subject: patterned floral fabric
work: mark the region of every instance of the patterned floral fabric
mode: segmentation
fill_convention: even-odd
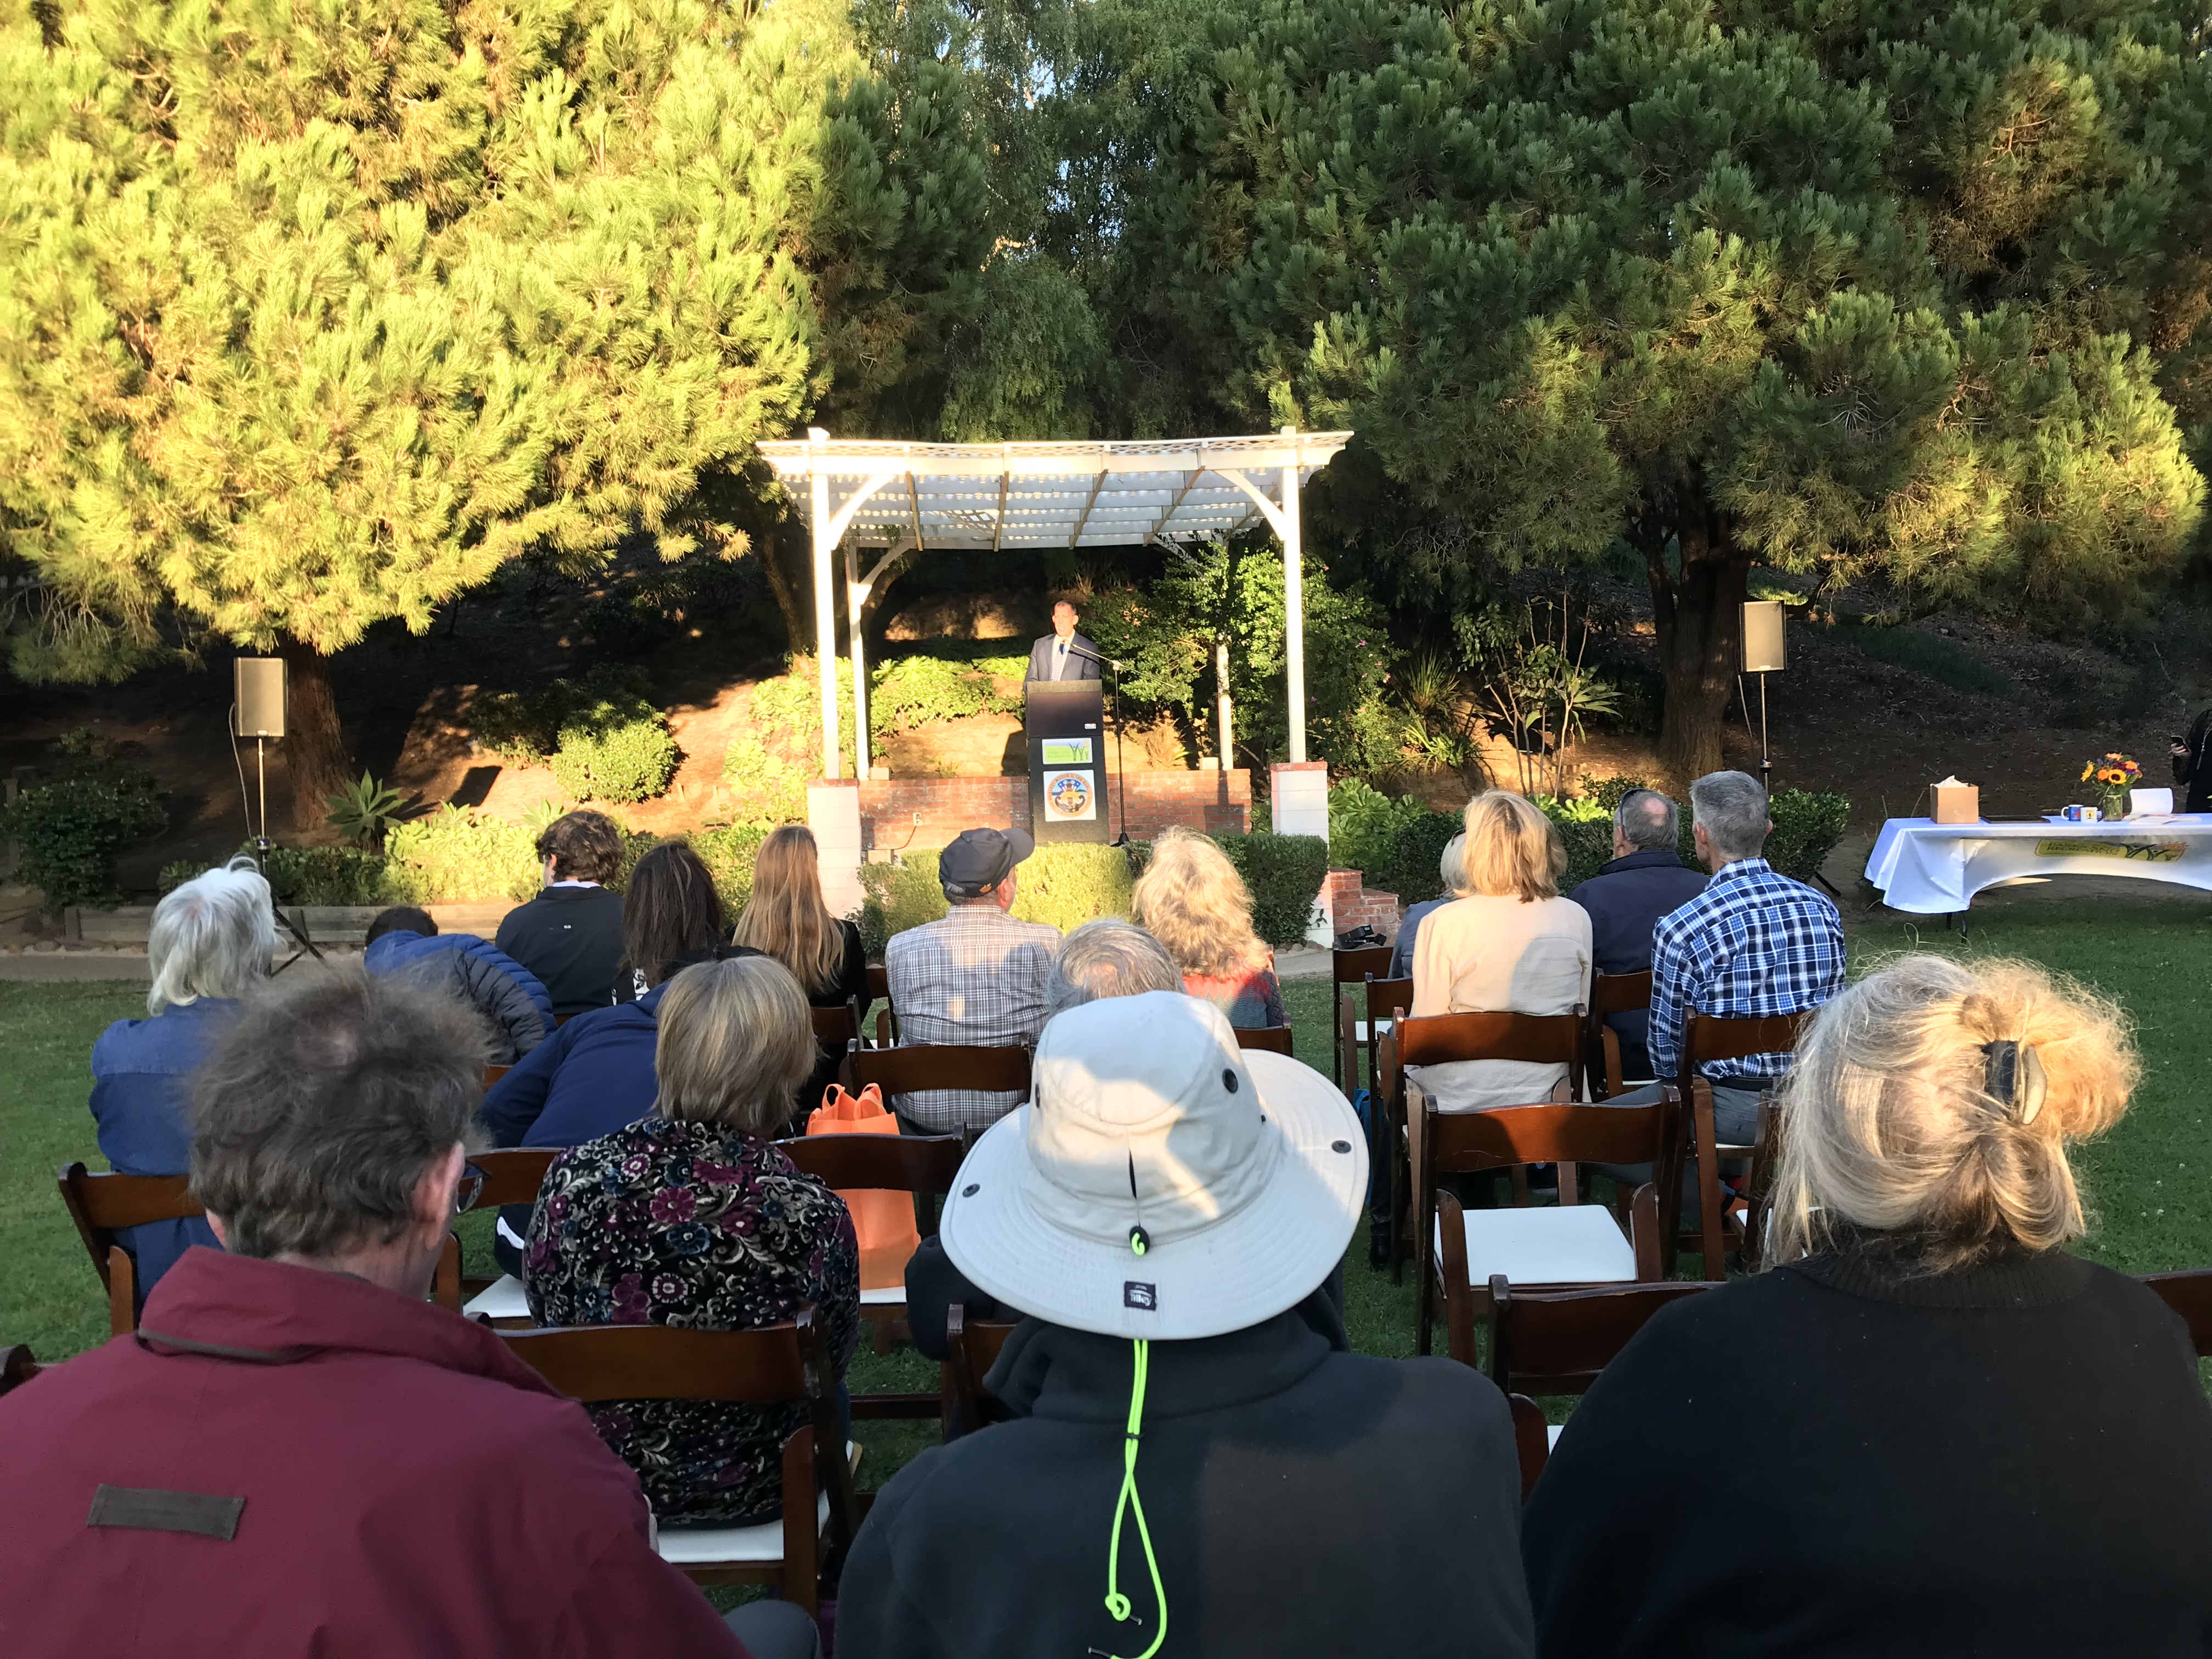
[[[523,1273],[532,1318],[546,1326],[647,1323],[699,1329],[751,1329],[789,1318],[805,1304],[814,1303],[841,1378],[856,1344],[860,1327],[858,1256],[854,1228],[843,1201],[763,1140],[722,1127],[649,1117],[563,1153],[549,1168],[531,1224]],[[608,1402],[590,1411],[601,1437],[635,1470],[662,1524],[728,1526],[758,1523],[779,1512],[781,1443],[807,1420],[805,1407],[656,1401]]]

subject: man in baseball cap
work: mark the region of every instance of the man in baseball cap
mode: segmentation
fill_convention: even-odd
[[[908,1045],[1034,1045],[1045,1023],[1045,983],[1062,937],[1054,927],[1015,920],[1010,914],[1017,896],[1016,867],[1034,852],[1034,840],[1025,830],[966,830],[939,854],[939,877],[949,910],[945,918],[892,935],[884,953],[890,994],[899,1021],[901,1041]],[[981,1132],[1021,1102],[1019,1093],[948,1089],[894,1096],[891,1105],[909,1128],[927,1133]]]
[[[1529,1655],[1534,1636],[1518,1550],[1519,1487],[1510,1413],[1488,1380],[1449,1359],[1389,1361],[1352,1354],[1328,1285],[1359,1221],[1367,1177],[1366,1145],[1341,1092],[1296,1060],[1240,1049],[1218,1008],[1172,991],[1095,1001],[1055,1016],[1038,1046],[1030,1102],[984,1134],[963,1167],[940,1224],[947,1255],[985,1293],[1027,1314],[987,1380],[1015,1419],[922,1454],[881,1492],[842,1579],[839,1641],[852,1659],[1026,1659],[1039,1654],[1273,1659],[1297,1655]]]

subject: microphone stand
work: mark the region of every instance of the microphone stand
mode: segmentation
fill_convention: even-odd
[[[1126,848],[1128,843],[1126,823],[1127,808],[1122,759],[1122,723],[1119,701],[1118,675],[1123,665],[1118,661],[1075,646],[1071,642],[1068,647],[1069,654],[1092,661],[1108,669],[1115,732],[1115,788],[1121,831],[1112,845]]]

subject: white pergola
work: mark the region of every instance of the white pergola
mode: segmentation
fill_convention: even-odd
[[[862,641],[864,606],[890,562],[909,551],[943,548],[1067,548],[1198,539],[1267,522],[1284,545],[1290,759],[1306,760],[1299,495],[1303,483],[1346,446],[1350,432],[1304,433],[1287,426],[1276,434],[1182,441],[1052,442],[939,444],[832,439],[818,428],[802,439],[762,442],[758,447],[789,485],[811,529],[823,738],[823,778],[838,777],[833,554],[843,546],[860,776],[869,769],[866,678]],[[854,550],[863,546],[886,550],[863,577]]]

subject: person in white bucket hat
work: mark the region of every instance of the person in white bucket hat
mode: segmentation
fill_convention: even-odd
[[[1293,1059],[1237,1049],[1231,1026],[1212,1006],[1166,991],[1088,1003],[1049,1021],[1037,1050],[1030,1101],[983,1135],[963,1165],[940,1223],[945,1252],[969,1281],[1025,1317],[987,1380],[1015,1418],[921,1455],[883,1489],[854,1545],[841,1585],[838,1641],[846,1659],[1162,1658],[1165,1656],[1530,1655],[1534,1641],[1518,1548],[1519,1486],[1509,1410],[1488,1380],[1449,1359],[1387,1360],[1352,1354],[1331,1285],[1364,1209],[1368,1158],[1356,1116],[1328,1080]]]

